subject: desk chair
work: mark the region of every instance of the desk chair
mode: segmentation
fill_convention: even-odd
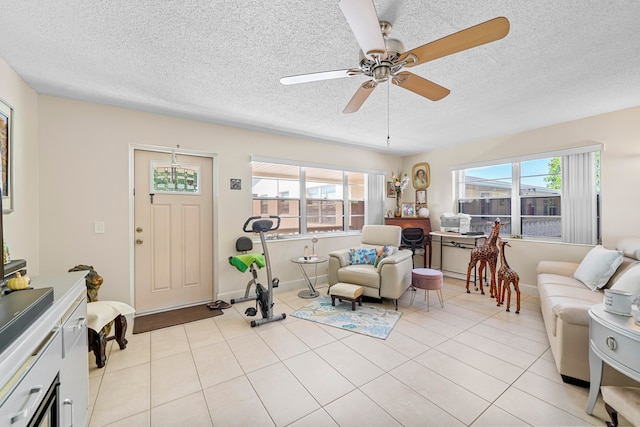
[[[413,268],[415,268],[414,257],[417,253],[424,254],[424,243],[426,237],[422,228],[412,227],[402,229],[401,240],[401,248],[411,249],[412,253],[412,262]]]

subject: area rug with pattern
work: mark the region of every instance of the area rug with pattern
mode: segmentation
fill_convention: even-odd
[[[295,317],[362,334],[382,339],[386,339],[401,316],[401,312],[393,310],[386,310],[379,306],[367,304],[360,306],[356,305],[356,310],[352,311],[350,302],[344,300],[341,304],[337,299],[335,307],[331,305],[331,298],[327,296],[321,296],[309,303],[292,314]]]

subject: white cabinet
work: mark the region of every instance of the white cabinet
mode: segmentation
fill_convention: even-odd
[[[55,425],[85,427],[88,423],[88,354],[86,315],[86,288],[84,278],[87,271],[36,277],[32,279],[31,286],[35,288],[53,288],[53,304],[49,307],[0,353],[0,427],[29,424],[44,405],[48,414],[57,414]],[[49,413],[47,404],[50,400],[57,410]],[[55,398],[49,399],[48,390],[54,390]]]
[[[60,413],[60,422],[62,427],[85,426],[87,422],[86,418],[88,411],[88,361],[87,352],[88,348],[86,318],[87,311],[86,294],[83,292],[70,309],[71,313],[63,322],[62,330],[63,344],[63,358],[60,373]]]
[[[640,351],[640,328],[630,316],[624,316],[607,312],[604,308],[604,304],[600,303],[592,306],[589,311],[590,339],[589,361],[590,369],[590,390],[586,412],[592,414],[600,389],[602,374],[602,364],[606,363],[625,375],[640,382],[640,359],[638,355]]]

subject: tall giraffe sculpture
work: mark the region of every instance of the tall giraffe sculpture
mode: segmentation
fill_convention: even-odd
[[[466,281],[466,289],[467,293],[470,293],[469,288],[470,277],[471,271],[479,261],[478,272],[481,294],[484,295],[482,279],[484,270],[488,263],[491,274],[490,296],[493,298],[496,294],[496,268],[499,250],[496,243],[498,238],[499,232],[501,225],[500,220],[498,217],[494,222],[491,234],[482,246],[475,247],[471,252]],[[475,288],[476,292],[478,290],[476,286]]]
[[[500,254],[501,266],[497,273],[498,281],[497,294],[496,298],[497,302],[497,307],[504,303],[505,291],[506,289],[508,291],[507,300],[507,306],[506,311],[510,312],[511,286],[512,283],[516,294],[517,305],[516,310],[516,314],[519,314],[520,306],[519,275],[514,270],[510,268],[506,260],[505,251],[505,246],[510,246],[506,241],[499,239],[498,243],[500,250]]]

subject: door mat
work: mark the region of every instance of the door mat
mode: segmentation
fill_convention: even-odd
[[[199,305],[152,314],[139,316],[135,316],[134,323],[133,334],[141,333],[159,329],[178,325],[217,316],[223,314],[223,311],[219,309],[209,309],[207,304]]]
[[[382,339],[386,339],[401,316],[401,312],[393,310],[387,310],[377,306],[366,304],[359,306],[356,303],[356,310],[352,311],[350,302],[339,302],[336,298],[336,303],[335,307],[331,305],[331,298],[326,296],[321,296],[293,313],[292,316],[366,335]]]

